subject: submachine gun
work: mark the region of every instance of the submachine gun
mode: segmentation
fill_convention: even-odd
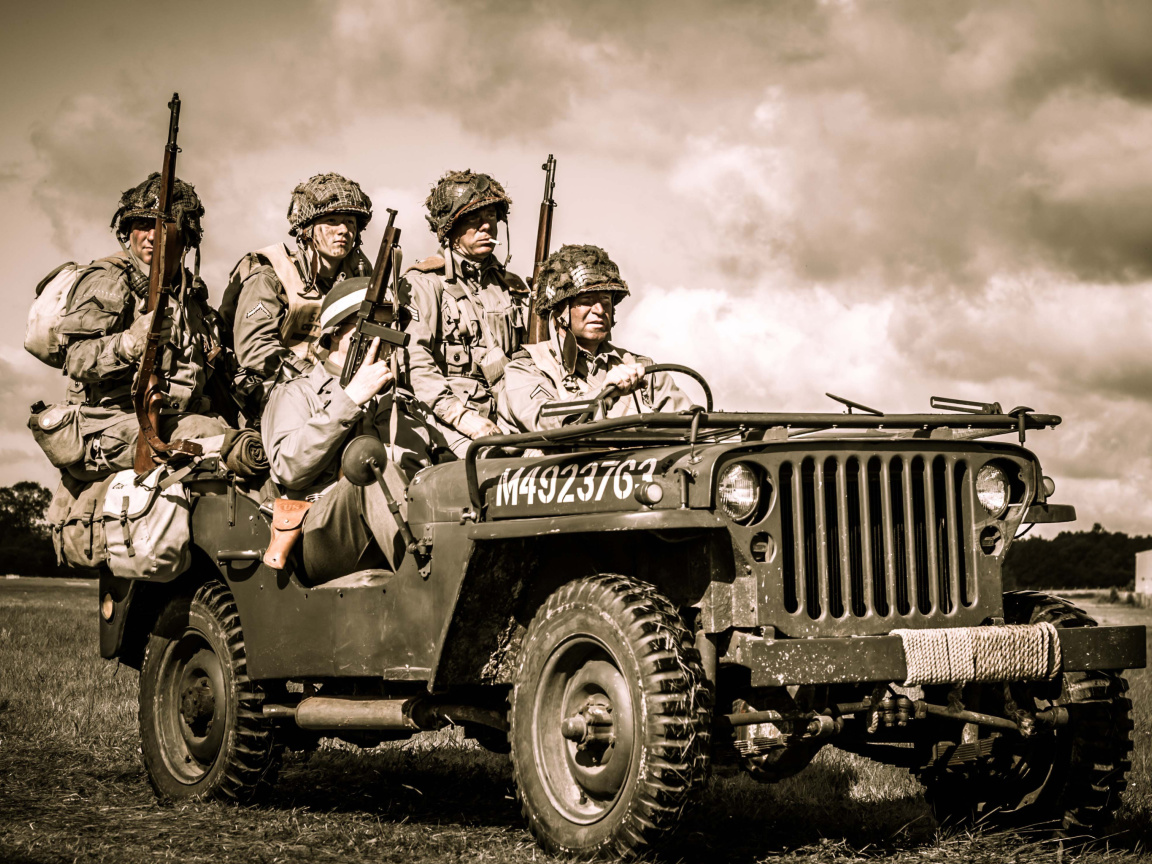
[[[399,245],[400,229],[393,225],[398,211],[388,208],[389,217],[366,294],[357,314],[356,326],[341,374],[340,385],[346,387],[366,357],[373,338],[380,338],[379,360],[408,345],[409,335],[400,330],[396,306],[399,301],[397,286],[402,257]],[[387,450],[382,442],[371,436],[359,436],[348,445],[342,458],[342,472],[356,485],[365,486],[376,480],[410,554],[425,554],[412,532],[385,478],[386,471],[396,471],[395,466],[389,463]],[[391,299],[387,299],[389,283],[391,283]],[[397,364],[393,362],[393,371],[397,372]]]
[[[389,216],[366,295],[357,314],[356,329],[341,373],[340,386],[346,387],[364,360],[374,337],[380,338],[380,351],[378,359],[383,359],[397,348],[407,346],[410,336],[399,329],[396,305],[398,301],[396,288],[402,254],[399,246],[400,230],[394,223],[398,211],[388,208]],[[388,299],[388,285],[392,282],[392,299]]]
[[[167,387],[157,369],[162,347],[160,338],[170,296],[179,289],[178,275],[182,276],[184,247],[179,228],[172,214],[172,194],[176,177],[177,140],[180,106],[179,94],[175,92],[169,104],[170,118],[168,140],[165,146],[158,198],[148,292],[144,312],[154,313],[138,372],[132,388],[133,404],[140,430],[133,468],[138,475],[150,471],[156,463],[165,461],[174,453],[198,457],[202,452],[200,445],[190,441],[164,441],[159,434],[160,412]]]
[[[555,181],[556,161],[553,155],[549,154],[547,161],[541,166],[546,175],[543,197],[540,207],[533,274],[531,281],[530,306],[526,343],[546,342],[549,333],[548,316],[539,312],[539,282],[545,261],[549,255],[553,214],[554,210],[557,205],[553,197]]]

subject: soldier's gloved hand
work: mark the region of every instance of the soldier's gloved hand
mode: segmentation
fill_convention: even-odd
[[[603,386],[614,385],[619,393],[624,394],[630,393],[638,387],[643,379],[645,366],[638,364],[622,364],[609,371],[604,380]]]
[[[117,352],[124,361],[130,364],[138,362],[143,355],[147,342],[148,334],[152,324],[154,312],[149,312],[138,317],[132,324],[128,330],[122,333]],[[159,335],[159,344],[163,344],[170,340],[172,326],[172,318],[166,311]]]
[[[468,437],[473,439],[490,435],[500,434],[500,430],[497,425],[477,412],[473,411],[464,411],[454,424],[456,429]]]
[[[388,359],[377,360],[380,341],[378,337],[374,337],[362,363],[343,391],[357,406],[362,406],[393,383],[394,379]]]

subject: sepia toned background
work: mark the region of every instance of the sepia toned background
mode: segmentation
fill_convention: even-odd
[[[840,410],[822,394],[829,390],[887,411],[926,411],[932,394],[1021,405],[1064,416],[1064,426],[1029,438],[1057,485],[1057,500],[1078,506],[1077,526],[1152,534],[1152,147],[1152,5],[1136,3],[1017,2],[884,3],[824,2],[365,2],[38,3],[9,8],[0,42],[0,245],[5,313],[0,328],[0,485],[30,478],[54,486],[53,473],[25,427],[29,403],[59,398],[64,382],[21,349],[24,317],[36,281],[63,260],[88,261],[118,248],[107,227],[120,192],[159,168],[172,90],[183,98],[179,176],[195,184],[207,207],[203,270],[215,302],[241,253],[287,237],[285,216],[291,187],[314,173],[336,170],[362,183],[378,209],[366,241],[373,255],[388,207],[397,208],[408,261],[435,251],[420,206],[431,184],[447,168],[470,168],[495,174],[513,196],[511,269],[529,274],[544,157],[559,159],[554,240],[602,245],[618,263],[634,294],[621,308],[616,342],[666,361],[693,365],[710,379],[721,409]]]

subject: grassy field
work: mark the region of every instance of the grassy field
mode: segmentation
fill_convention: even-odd
[[[0,862],[147,861],[215,862],[366,861],[546,861],[521,824],[507,760],[440,735],[365,751],[334,743],[307,757],[290,755],[274,792],[257,807],[238,808],[212,803],[162,807],[151,795],[140,760],[136,716],[137,673],[98,658],[94,586],[0,579]],[[1068,847],[1042,836],[944,834],[935,824],[914,781],[904,771],[877,765],[828,748],[799,776],[774,786],[761,786],[742,776],[714,779],[696,808],[688,814],[667,861],[836,862],[882,858],[897,862],[1147,861],[1152,844],[1151,680],[1142,669],[1129,675],[1136,709],[1136,752],[1125,804],[1109,837],[1086,847]],[[1093,606],[1089,610],[1106,623],[1152,623],[1150,613],[1124,606]]]

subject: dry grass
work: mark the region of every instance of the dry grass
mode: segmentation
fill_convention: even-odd
[[[166,808],[153,799],[140,762],[136,718],[137,673],[98,659],[94,590],[59,586],[18,588],[0,582],[0,862],[143,861],[217,862],[360,861],[537,861],[546,859],[523,827],[514,798],[508,761],[441,735],[368,751],[333,744],[310,756],[290,757],[273,792],[259,807],[236,808],[210,802]],[[1045,837],[941,835],[908,773],[828,749],[801,775],[774,786],[761,786],[742,776],[714,779],[697,807],[688,814],[667,861],[842,862],[882,858],[898,862],[1144,861],[1152,838],[1152,772],[1148,710],[1152,702],[1152,684],[1143,669],[1130,675],[1137,709],[1136,749],[1131,785],[1111,838],[1084,848],[1067,847]],[[1123,606],[1092,610],[1115,623],[1146,621],[1150,613]]]

